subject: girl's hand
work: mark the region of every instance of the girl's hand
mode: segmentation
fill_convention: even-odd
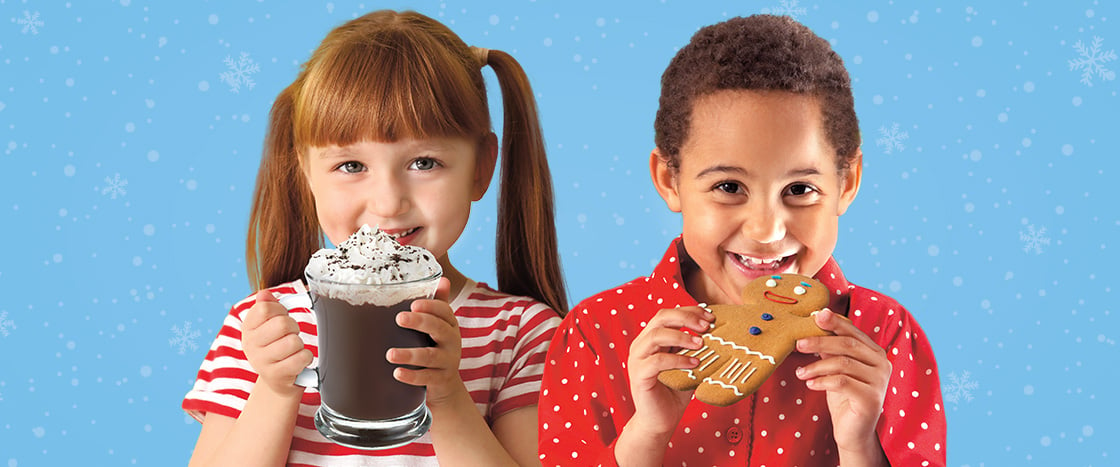
[[[396,317],[396,322],[399,326],[428,334],[436,344],[432,347],[404,348],[392,348],[386,353],[386,358],[390,363],[423,367],[419,369],[398,368],[394,369],[394,378],[403,383],[427,387],[426,397],[429,407],[451,400],[456,391],[465,391],[459,372],[462,342],[458,323],[448,302],[450,284],[447,278],[442,278],[438,287],[435,299],[425,299],[413,301],[411,311],[399,313]]]
[[[257,382],[265,384],[275,392],[282,394],[302,392],[304,388],[294,385],[296,376],[312,362],[313,356],[312,352],[306,349],[299,335],[298,323],[290,317],[286,308],[278,302],[271,292],[263,290],[256,293],[254,305],[247,311],[243,320],[242,338],[242,346],[247,359],[252,367],[258,374]]]
[[[716,316],[701,307],[682,307],[660,310],[648,323],[631,344],[627,367],[635,411],[627,428],[637,428],[651,435],[668,437],[672,435],[692,396],[692,391],[677,391],[662,384],[657,378],[662,370],[695,368],[699,359],[676,354],[681,348],[698,349],[703,345],[700,337],[681,332],[682,327],[698,334],[707,333]]]
[[[842,457],[847,453],[853,453],[861,459],[885,459],[875,431],[884,403],[892,368],[885,351],[868,336],[848,320],[841,319],[829,310],[816,314],[816,323],[822,329],[832,332],[836,335],[801,339],[797,343],[797,351],[820,354],[821,360],[797,370],[797,376],[805,381],[810,390],[827,391],[827,401],[832,420],[835,438]]]

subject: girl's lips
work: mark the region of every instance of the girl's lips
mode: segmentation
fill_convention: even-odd
[[[394,229],[390,230],[384,229],[382,230],[389,235],[400,244],[407,245],[416,238],[416,234],[421,230],[420,226],[407,229]]]

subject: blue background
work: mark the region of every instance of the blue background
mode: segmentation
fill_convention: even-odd
[[[185,464],[200,428],[178,406],[229,306],[249,293],[243,256],[247,213],[270,102],[331,27],[372,9],[411,7],[443,21],[473,45],[506,50],[520,59],[537,91],[558,197],[557,224],[564,267],[573,301],[649,271],[679,229],[679,217],[667,211],[649,183],[647,166],[661,70],[698,27],[733,16],[763,12],[790,13],[830,41],[851,70],[866,152],[864,186],[853,208],[843,217],[836,255],[854,282],[886,292],[905,304],[928,331],[939,361],[949,423],[948,459],[952,466],[1053,465],[1119,465],[1116,374],[1118,328],[1114,305],[1120,212],[1113,203],[1117,163],[1117,5],[1098,1],[1041,2],[800,2],[793,0],[698,2],[675,0],[629,2],[524,0],[495,6],[479,1],[413,2],[208,2],[0,0],[0,297],[0,466]],[[494,199],[489,194],[478,206],[451,256],[472,278],[493,282]]]

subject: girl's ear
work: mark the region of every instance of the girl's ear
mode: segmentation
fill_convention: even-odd
[[[495,134],[491,132],[480,143],[476,160],[475,177],[472,189],[472,201],[479,201],[485,194],[489,186],[494,173],[495,168],[498,155],[498,142]]]
[[[677,172],[668,166],[667,158],[663,158],[659,148],[654,148],[650,157],[650,170],[652,180],[656,189],[667,205],[672,212],[681,212],[681,205],[677,182]]]
[[[854,200],[858,193],[861,182],[862,172],[862,150],[857,148],[856,153],[848,168],[843,171],[840,188],[840,198],[837,209],[837,216],[843,215]]]

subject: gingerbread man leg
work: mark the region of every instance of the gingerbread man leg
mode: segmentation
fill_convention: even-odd
[[[674,371],[673,377],[666,382],[666,378],[661,378],[664,383],[677,390],[691,390],[697,388],[704,379],[719,371],[727,360],[728,350],[718,340],[714,340],[712,334],[708,333],[701,336],[703,340],[703,345],[699,350],[685,349],[678,352],[679,354],[699,359],[699,363],[695,368]]]
[[[696,398],[721,406],[729,405],[754,392],[763,381],[772,374],[776,367],[772,357],[751,353],[736,351],[726,356],[727,361],[717,371],[703,379],[695,392]]]

